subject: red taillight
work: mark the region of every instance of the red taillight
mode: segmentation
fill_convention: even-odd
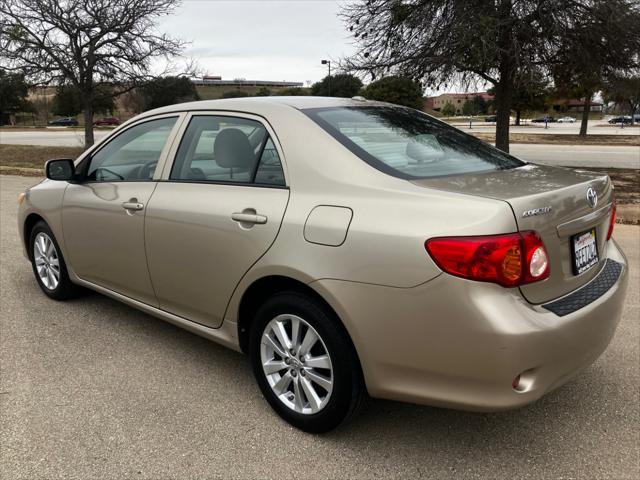
[[[609,227],[606,239],[608,240],[611,238],[614,228],[616,217],[616,202],[614,197],[612,204],[612,210],[610,220]]]
[[[512,287],[542,280],[549,276],[549,267],[548,256],[542,240],[536,232],[531,231],[510,234],[489,236],[435,238],[425,241],[425,247],[438,266],[446,272],[456,276],[473,280],[497,283],[506,287]]]

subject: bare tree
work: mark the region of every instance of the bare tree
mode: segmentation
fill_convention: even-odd
[[[348,28],[353,34],[357,48],[355,55],[343,61],[342,69],[378,77],[390,74],[401,74],[422,82],[424,87],[435,88],[456,83],[464,85],[479,80],[491,85],[495,92],[496,124],[496,146],[507,152],[509,148],[509,121],[515,93],[519,87],[519,82],[527,78],[526,72],[542,71],[549,77],[550,63],[555,61],[554,53],[561,49],[566,32],[571,30],[574,17],[589,16],[594,3],[604,3],[609,0],[363,0],[345,4],[342,14]],[[637,4],[638,0],[614,0],[622,4]],[[600,34],[609,35],[608,30],[600,30]],[[635,29],[627,34],[634,35]]]
[[[184,47],[184,42],[156,31],[156,23],[159,18],[172,12],[181,0],[1,0],[0,5],[0,57],[7,70],[21,71],[35,83],[68,82],[77,87],[82,103],[85,125],[85,149],[94,144],[93,125],[93,100],[97,85],[108,83],[122,88],[120,92],[130,88],[142,79],[149,78],[153,60],[159,57],[171,58],[180,54]]]

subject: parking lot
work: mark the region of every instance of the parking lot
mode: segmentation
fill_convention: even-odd
[[[69,478],[282,478],[536,478],[640,479],[640,328],[639,323],[640,227],[617,225],[614,236],[629,257],[631,276],[623,320],[609,349],[594,365],[536,403],[515,411],[487,414],[469,413],[371,399],[357,420],[330,434],[314,436],[292,429],[271,412],[254,382],[247,358],[95,293],[65,304],[49,300],[39,290],[21,250],[16,227],[16,195],[35,179],[0,175],[0,368],[0,479]]]

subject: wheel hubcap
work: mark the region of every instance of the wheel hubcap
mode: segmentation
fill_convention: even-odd
[[[272,390],[282,403],[298,413],[307,414],[317,413],[325,407],[331,395],[334,380],[331,360],[327,348],[315,329],[300,317],[293,315],[279,315],[268,323],[263,333],[261,343],[261,360],[265,376]]]
[[[60,279],[60,266],[58,253],[51,239],[46,233],[40,232],[35,238],[33,251],[37,274],[44,286],[49,290],[53,290],[58,286]]]

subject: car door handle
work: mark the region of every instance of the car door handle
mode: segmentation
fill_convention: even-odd
[[[123,201],[122,206],[125,210],[132,211],[138,211],[143,209],[144,208],[144,204],[136,201],[130,201],[128,202],[124,202]]]
[[[236,221],[240,223],[259,224],[263,224],[267,223],[267,217],[256,213],[252,213],[236,212],[231,215],[232,220]]]

